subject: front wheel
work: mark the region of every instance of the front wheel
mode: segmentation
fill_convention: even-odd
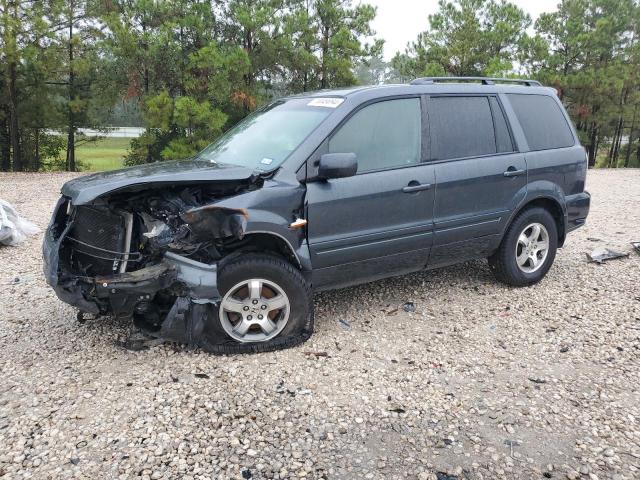
[[[225,337],[225,346],[228,353],[260,352],[287,348],[301,343],[310,337],[313,327],[312,297],[310,286],[299,270],[280,257],[262,254],[249,254],[239,257],[221,268],[218,275],[218,288],[222,296],[218,311],[218,317],[214,320],[221,336]]]
[[[539,282],[546,274],[553,263],[556,254],[558,238],[556,223],[552,215],[545,208],[536,207],[525,210],[517,215],[509,227],[497,252],[489,258],[489,263],[494,273],[499,280],[513,286],[526,286]]]

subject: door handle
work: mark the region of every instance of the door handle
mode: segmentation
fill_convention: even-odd
[[[522,169],[516,169],[515,167],[511,166],[503,173],[504,177],[516,177],[520,175],[526,174],[526,170]]]
[[[420,184],[416,182],[409,182],[411,183],[407,186],[402,188],[402,192],[407,193],[412,193],[420,191],[427,190],[431,188],[431,184]]]

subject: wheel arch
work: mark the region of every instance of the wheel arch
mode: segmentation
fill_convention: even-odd
[[[222,259],[226,262],[244,253],[252,252],[259,253],[269,253],[281,257],[288,261],[298,269],[303,270],[302,263],[296,252],[290,242],[280,235],[272,232],[248,232],[245,235],[240,246],[230,254]]]
[[[551,214],[555,221],[558,234],[558,249],[563,246],[566,236],[566,212],[560,201],[552,196],[539,196],[534,198],[526,199],[513,214],[509,220],[506,227],[507,228],[511,225],[513,221],[520,213],[529,208],[540,207],[546,209]]]

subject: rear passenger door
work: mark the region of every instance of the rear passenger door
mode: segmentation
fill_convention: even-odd
[[[509,216],[526,194],[527,168],[524,155],[515,151],[515,144],[501,104],[496,95],[446,95],[442,96],[430,96],[427,103],[430,137],[430,161],[434,165],[437,183],[434,210],[434,240],[428,266],[439,266],[456,263],[462,260],[487,256],[498,246],[501,233]]]

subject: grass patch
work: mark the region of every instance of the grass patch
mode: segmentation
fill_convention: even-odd
[[[76,148],[76,158],[80,165],[82,171],[102,171],[118,169],[122,167],[124,158],[128,150],[132,138],[123,138],[107,137],[98,140],[85,143]]]

